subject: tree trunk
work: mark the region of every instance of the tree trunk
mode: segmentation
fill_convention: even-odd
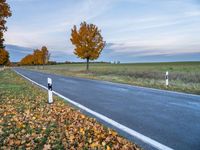
[[[87,58],[87,65],[86,70],[89,71],[89,58]]]

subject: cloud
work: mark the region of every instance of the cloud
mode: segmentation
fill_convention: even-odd
[[[79,25],[82,21],[89,20],[93,19],[100,15],[104,10],[108,8],[110,2],[106,1],[101,1],[85,0],[74,3],[70,6],[65,6],[53,12],[47,12],[43,11],[41,15],[35,12],[31,12],[32,8],[30,10],[31,16],[25,16],[27,21],[21,22],[17,25],[16,23],[12,23],[12,18],[8,21],[8,25],[9,29],[5,36],[6,43],[9,44],[22,45],[27,47],[31,47],[35,48],[44,45],[50,46],[50,49],[60,49],[64,50],[68,49],[71,53],[72,46],[70,40],[70,32],[73,25]],[[50,3],[48,5],[44,5],[45,9],[54,4],[54,3],[50,1],[45,1]],[[20,3],[23,3],[23,0],[13,0],[11,4],[16,4],[16,2],[20,1]],[[26,7],[31,7],[33,6],[26,4],[22,4]],[[24,14],[19,14],[19,17],[24,17]],[[13,17],[15,17],[15,11],[13,11]],[[37,17],[37,22],[33,20]],[[30,0],[31,3],[34,0]],[[62,5],[69,3],[67,2]],[[47,19],[51,17],[50,14],[52,19]],[[16,16],[15,20],[18,19]],[[60,6],[62,4],[59,4],[59,8]],[[99,11],[94,11],[97,10]]]
[[[189,43],[182,41],[179,42],[181,43],[177,43],[176,40],[170,39],[161,39],[160,41],[156,40],[157,41],[150,40],[152,41],[141,41],[126,43],[109,43],[106,47],[106,49],[111,50],[115,53],[124,53],[124,55],[129,54],[129,55],[140,56],[167,55],[185,54],[190,53],[200,53],[200,44],[198,43]]]
[[[199,29],[200,23],[200,5],[197,4],[195,0],[169,0],[165,1],[155,0],[97,0],[57,1],[46,0],[42,1],[34,0],[9,0],[13,12],[13,16],[8,21],[8,32],[5,33],[6,44],[20,45],[25,47],[38,48],[44,45],[47,46],[55,57],[60,54],[73,55],[73,50],[74,48],[70,41],[70,31],[73,25],[78,25],[83,21],[96,24],[102,31],[102,35],[107,42],[108,43],[107,48],[118,54],[121,53],[125,55],[128,53],[139,56],[162,55],[200,52],[200,43]]]

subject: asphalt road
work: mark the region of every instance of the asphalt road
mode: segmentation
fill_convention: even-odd
[[[182,150],[200,150],[200,96],[167,91],[144,88],[122,84],[78,78],[71,77],[67,77],[56,75],[43,73],[17,68],[15,70],[34,81],[45,86],[47,85],[47,76],[53,79],[53,90],[74,101],[83,105],[92,110],[112,119],[117,122],[142,134],[173,149]],[[152,147],[148,147],[148,145],[121,131],[118,131],[124,136],[135,141],[147,149],[155,149]]]

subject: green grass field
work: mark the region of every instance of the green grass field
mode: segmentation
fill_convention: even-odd
[[[0,149],[4,150],[11,149],[50,149],[104,149],[108,150],[115,149],[140,150],[141,148],[120,136],[114,131],[98,123],[94,118],[90,118],[86,116],[66,103],[61,99],[54,97],[54,103],[50,105],[47,102],[47,92],[30,83],[10,70],[6,69],[5,71],[0,71]]]
[[[71,64],[51,65],[43,67],[37,66],[31,66],[26,68],[39,70],[39,71],[63,75],[68,76],[73,76],[87,78],[102,80],[110,81],[115,82],[124,83],[141,86],[150,87],[169,90],[178,91],[190,93],[200,94],[200,62],[178,62],[174,63],[153,63],[117,64],[91,63],[89,72],[85,71],[85,64]],[[165,87],[165,72],[169,70],[169,87]]]

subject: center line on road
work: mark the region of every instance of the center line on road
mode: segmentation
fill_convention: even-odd
[[[115,127],[121,130],[138,139],[142,141],[147,144],[148,144],[157,149],[162,150],[173,150],[173,149],[154,140],[134,130],[127,127],[126,126],[119,123],[103,115],[88,108],[66,97],[62,95],[55,91],[53,91],[54,94],[62,98],[81,109],[91,114]],[[44,86],[34,81],[27,77],[15,70],[14,70],[16,73],[33,83],[47,90],[47,87]]]

